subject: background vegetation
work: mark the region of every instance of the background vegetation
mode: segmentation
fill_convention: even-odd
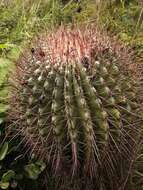
[[[141,0],[98,0],[42,0],[0,0],[0,144],[0,189],[21,189],[23,190],[42,189],[41,182],[46,172],[46,178],[48,179],[49,175],[45,163],[39,160],[36,160],[33,154],[30,158],[25,152],[20,139],[16,138],[12,138],[7,127],[11,125],[6,117],[6,113],[8,109],[7,97],[9,89],[7,81],[8,75],[14,67],[14,64],[25,44],[29,43],[33,37],[46,28],[52,29],[63,23],[71,23],[72,21],[89,23],[94,21],[98,28],[102,30],[106,30],[109,34],[114,36],[125,43],[130,45],[135,52],[137,57],[141,60],[143,60],[143,4]],[[132,185],[131,189],[137,189],[139,190],[143,189],[143,150],[141,145],[140,151],[140,155],[137,160],[134,170],[135,170],[131,183]],[[47,185],[47,181],[43,185]],[[49,181],[48,185],[50,185]]]

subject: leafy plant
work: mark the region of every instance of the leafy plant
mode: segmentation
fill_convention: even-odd
[[[2,124],[2,121],[3,123],[5,117],[5,113],[8,109],[9,106],[8,105],[7,100],[8,90],[7,75],[10,70],[10,67],[11,69],[13,64],[10,60],[1,58],[0,61],[0,124]]]
[[[46,166],[43,162],[39,160],[39,161],[33,158],[33,159],[28,158],[28,155],[23,153],[25,151],[24,150],[20,144],[20,139],[18,140],[10,140],[9,138],[9,142],[2,143],[0,149],[0,188],[3,189],[15,189],[15,188],[19,190],[21,189],[25,190],[30,189],[37,189],[39,186],[38,181],[39,183],[42,179],[40,176],[43,171],[45,170]],[[41,184],[40,187],[42,188]],[[22,149],[23,151],[20,150]]]

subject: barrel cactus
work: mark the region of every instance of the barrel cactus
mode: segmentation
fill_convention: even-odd
[[[12,85],[12,92],[10,116],[16,125],[17,135],[20,135],[30,155],[34,155],[47,162],[49,174],[54,181],[52,189],[93,190],[107,190],[124,189],[128,183],[129,176],[136,154],[138,148],[141,120],[139,113],[140,109],[139,87],[140,81],[138,64],[133,63],[131,52],[119,45],[104,34],[100,34],[94,27],[79,27],[75,26],[69,27],[61,26],[57,31],[45,33],[33,40],[30,46],[21,56],[16,65],[16,70],[11,79]]]

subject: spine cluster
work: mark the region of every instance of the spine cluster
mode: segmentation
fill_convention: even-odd
[[[121,181],[125,181],[132,161],[135,155],[139,140],[139,128],[141,125],[141,119],[138,113],[140,109],[138,94],[138,90],[139,82],[134,80],[135,74],[125,61],[129,60],[128,56],[116,45],[109,43],[109,39],[101,35],[92,28],[83,30],[83,29],[61,27],[55,34],[42,35],[38,40],[35,51],[32,55],[28,52],[23,54],[17,65],[17,79],[15,80],[13,90],[16,95],[16,101],[12,101],[13,108],[12,112],[18,119],[18,124],[17,129],[25,141],[31,152],[41,158],[49,164],[53,177],[60,181],[57,188],[62,189],[64,185],[75,190],[84,189],[101,189],[102,182],[109,189],[116,189],[111,185],[114,179],[117,189],[120,185]],[[59,180],[63,178],[62,182]]]

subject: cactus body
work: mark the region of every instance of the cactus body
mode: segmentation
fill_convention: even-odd
[[[137,148],[139,134],[140,120],[138,113],[139,109],[137,91],[138,82],[134,80],[135,74],[126,62],[129,59],[124,57],[125,53],[120,51],[118,47],[109,43],[109,40],[100,35],[96,31],[90,30],[80,30],[64,28],[60,29],[54,34],[43,35],[35,44],[40,46],[40,50],[35,48],[36,53],[34,51],[23,54],[17,65],[17,73],[14,91],[16,98],[16,102],[13,106],[12,112],[16,117],[18,121],[17,129],[23,138],[31,152],[43,159],[49,166],[53,177],[58,181],[55,186],[55,189],[100,189],[117,189],[122,184],[126,183],[126,178]]]

